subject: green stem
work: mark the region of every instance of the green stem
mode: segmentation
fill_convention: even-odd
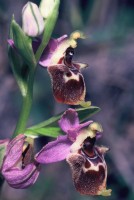
[[[27,122],[30,114],[31,106],[32,108],[33,94],[33,85],[35,70],[32,70],[29,75],[28,79],[27,90],[27,94],[26,92],[25,96],[23,96],[22,106],[19,118],[14,132],[13,137],[17,136],[18,134],[23,133],[26,128]]]
[[[47,45],[50,39],[54,28],[56,23],[59,11],[60,0],[56,0],[55,3],[55,5],[52,12],[48,17],[45,22],[45,29],[43,35],[42,41],[35,55],[36,61],[38,62],[43,52],[43,51]]]

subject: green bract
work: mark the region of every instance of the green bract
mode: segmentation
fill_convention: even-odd
[[[60,0],[55,0],[54,2],[53,9],[52,7],[51,11],[45,20],[44,19],[45,24],[45,28],[42,39],[42,42],[37,51],[35,56],[37,61],[39,61],[41,55],[44,49],[47,45],[49,41],[53,31],[54,27],[55,26],[59,11]],[[45,10],[44,11],[45,13]]]
[[[25,76],[22,76],[23,71],[24,67],[24,63],[21,57],[14,48],[10,47],[9,48],[8,53],[10,60],[13,72],[19,87],[21,92],[22,96],[25,96],[27,91],[27,81]]]
[[[10,35],[11,39],[13,39],[15,47],[16,47],[19,53],[22,57],[23,61],[25,61],[29,68],[35,68],[36,64],[36,62],[32,47],[32,43],[31,39],[27,36],[25,34],[21,28],[14,19],[12,19],[10,31]]]

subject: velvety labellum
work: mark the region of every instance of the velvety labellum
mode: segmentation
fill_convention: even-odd
[[[107,167],[105,162],[103,154],[102,154],[99,149],[102,147],[97,148],[99,147],[90,144],[88,147],[89,149],[85,148],[87,147],[79,149],[78,152],[74,153],[70,153],[70,154],[67,159],[67,161],[69,164],[71,168],[72,172],[72,177],[76,188],[81,194],[86,195],[100,195],[101,191],[105,190],[106,188],[107,171]]]
[[[81,103],[81,102],[85,100],[85,95],[86,91],[85,86],[84,79],[82,75],[79,70],[80,68],[80,66],[77,62],[76,64],[72,62],[72,59],[74,54],[74,50],[72,47],[68,47],[65,52],[65,56],[59,59],[59,61],[57,65],[50,66],[48,67],[48,71],[50,75],[52,83],[53,89],[53,93],[55,98],[58,102],[66,104],[77,105]]]
[[[81,73],[75,68],[75,70],[67,67],[68,66],[64,65],[60,64],[62,65],[57,65],[48,67],[48,71],[50,75],[52,83],[53,89],[53,93],[55,98],[58,102],[67,104],[76,105],[78,104],[85,99],[85,85],[83,77]]]

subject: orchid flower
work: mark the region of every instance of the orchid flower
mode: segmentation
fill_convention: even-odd
[[[44,51],[39,62],[39,64],[43,66],[43,67],[47,67],[47,69],[51,79],[53,89],[53,93],[56,100],[60,103],[75,105],[81,104],[81,103],[85,101],[86,88],[83,76],[80,72],[81,68],[87,67],[87,64],[74,62],[72,60],[74,53],[74,49],[76,48],[77,44],[77,39],[80,38],[84,38],[83,34],[79,32],[74,32],[68,38],[66,34],[57,39],[51,39],[47,47]]]
[[[107,174],[107,166],[104,158],[104,154],[109,150],[107,147],[102,146],[100,147],[95,145],[96,139],[96,137],[92,137],[88,136],[86,139],[86,135],[83,131],[78,137],[76,141],[71,147],[71,151],[69,155],[67,156],[66,160],[70,166],[72,173],[72,177],[76,190],[81,193],[79,194],[88,195],[95,195],[110,196],[111,194],[111,189],[106,190]],[[92,125],[94,125],[95,124],[91,124],[90,128],[92,129]]]
[[[56,100],[60,103],[75,105],[81,104],[81,103],[85,101],[86,88],[85,85],[84,78],[81,72],[80,71],[81,69],[87,67],[87,64],[82,63],[74,62],[72,60],[74,53],[74,49],[76,48],[77,44],[77,39],[82,38],[84,38],[83,34],[79,32],[75,32],[70,35],[70,37],[64,35],[59,38],[55,39],[50,39],[50,40],[46,48],[45,48],[39,61],[39,64],[44,67],[47,67],[47,69],[51,79],[53,90],[53,94]],[[32,42],[33,50],[35,54],[41,42],[41,40],[37,38],[34,38]],[[13,48],[15,48],[13,40],[9,39],[8,41],[9,45]]]
[[[77,40],[80,39],[85,39],[85,38],[84,34],[78,31],[74,31],[70,36],[66,35],[66,34],[56,39],[50,39],[50,40],[40,59],[39,64],[44,67],[47,67],[58,64],[62,64],[64,62],[62,62],[65,55],[66,50],[70,47],[72,47],[74,50],[77,46]],[[82,68],[87,67],[87,64],[80,63],[74,62],[74,66],[77,66],[78,63],[78,69]],[[40,41],[36,40],[38,47],[38,43],[40,43]],[[73,56],[72,54],[71,58]]]
[[[2,167],[1,168],[1,172],[7,182],[11,187],[19,189],[26,188],[34,184],[39,175],[40,167],[40,166],[34,159],[32,154],[33,149],[32,148],[31,142],[29,142],[29,138],[22,134],[20,134],[15,138],[10,141],[7,146],[5,155],[3,161]]]
[[[90,121],[80,124],[77,112],[73,109],[68,109],[63,115],[59,121],[59,125],[62,130],[67,134],[63,136],[63,135],[58,137],[57,140],[50,142],[44,147],[42,149],[35,157],[36,161],[40,163],[51,163],[59,161],[66,159],[66,158],[70,152],[70,149],[72,145],[76,140],[77,137],[83,129],[85,127],[86,127],[93,122],[91,121]]]
[[[106,195],[106,196],[110,195],[111,190],[106,190],[107,171],[107,167],[104,159],[104,155],[108,148],[104,147],[99,147],[95,145],[96,139],[100,137],[102,132],[102,126],[97,123],[90,121],[80,124],[77,112],[73,109],[68,109],[63,115],[59,121],[59,125],[62,130],[66,133],[66,135],[57,137],[57,140],[50,142],[44,147],[41,150],[35,157],[36,161],[40,163],[51,163],[59,161],[66,159],[70,166],[72,171],[72,176],[74,184],[76,188],[81,194],[92,195]]]

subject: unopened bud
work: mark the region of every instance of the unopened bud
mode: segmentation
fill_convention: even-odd
[[[52,13],[54,6],[56,2],[55,0],[42,0],[39,7],[40,9],[40,11],[42,15],[45,19]]]
[[[22,14],[22,28],[23,30],[28,36],[35,37],[39,35],[43,32],[44,28],[44,21],[42,16],[37,5],[31,2],[29,2],[23,7]]]

